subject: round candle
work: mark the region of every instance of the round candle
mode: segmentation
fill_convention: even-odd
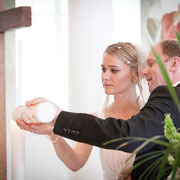
[[[14,120],[22,119],[27,123],[37,123],[41,122],[45,123],[49,122],[55,118],[56,112],[55,108],[53,104],[48,102],[41,102],[43,103],[39,103],[33,106],[28,107],[24,106],[20,106],[16,107],[16,108],[12,114],[13,121]]]

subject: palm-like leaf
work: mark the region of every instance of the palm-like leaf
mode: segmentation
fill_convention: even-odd
[[[179,48],[180,50],[180,35],[177,31],[176,34],[176,35],[178,42]]]

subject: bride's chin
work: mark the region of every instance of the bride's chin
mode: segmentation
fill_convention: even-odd
[[[105,91],[105,94],[108,95],[113,95],[113,93],[109,91]]]

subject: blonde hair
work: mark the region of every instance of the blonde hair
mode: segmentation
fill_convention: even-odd
[[[140,94],[137,99],[137,105],[140,110],[140,97],[144,98],[143,97],[142,89],[143,90],[141,83],[141,79],[142,77],[139,72],[138,67],[138,57],[136,47],[132,44],[128,42],[119,42],[115,44],[113,44],[107,47],[104,53],[107,53],[118,58],[120,60],[127,64],[130,68],[133,76],[134,76],[135,82],[139,88]],[[109,97],[107,95],[106,100],[104,106],[105,109],[108,105],[109,101]]]

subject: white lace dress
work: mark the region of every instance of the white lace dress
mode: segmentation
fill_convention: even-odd
[[[124,169],[129,168],[127,167],[132,167],[134,161],[134,157],[129,160],[128,162],[126,161],[128,157],[132,154],[121,151],[115,150],[102,149],[101,147],[99,152],[100,154],[101,165],[102,163],[103,174],[104,180],[117,180],[121,171]],[[105,115],[104,115],[103,111],[99,111],[101,112],[96,113],[96,116],[101,117],[99,118],[105,119]]]

